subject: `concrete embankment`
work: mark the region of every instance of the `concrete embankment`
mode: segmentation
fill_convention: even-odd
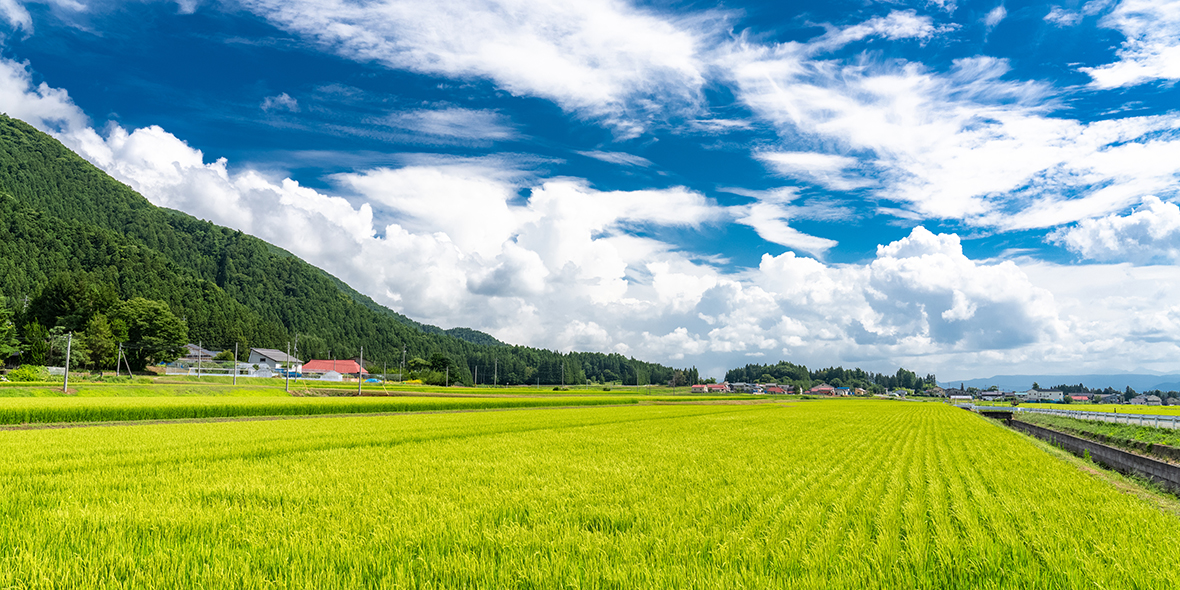
[[[1119,472],[1149,478],[1162,484],[1176,493],[1180,493],[1180,466],[1153,459],[1095,442],[1017,420],[1012,420],[1008,423],[1013,428],[1059,446],[1077,455],[1083,456],[1087,450],[1094,461]]]

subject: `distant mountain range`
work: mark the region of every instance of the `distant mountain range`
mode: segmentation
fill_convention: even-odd
[[[985,389],[993,385],[1003,390],[1024,391],[1030,389],[1036,382],[1043,390],[1062,384],[1071,385],[1082,384],[1090,388],[1102,389],[1109,387],[1122,391],[1129,386],[1138,392],[1158,389],[1162,391],[1180,391],[1180,374],[1161,375],[1141,374],[1090,374],[1086,375],[999,375],[991,377],[938,382],[943,387],[974,387]]]

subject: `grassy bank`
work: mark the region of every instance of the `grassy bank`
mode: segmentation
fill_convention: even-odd
[[[1022,421],[1127,449],[1135,451],[1144,451],[1144,445],[1164,445],[1180,448],[1180,430],[1164,428],[1112,423],[1030,412],[1021,414],[1017,417]]]

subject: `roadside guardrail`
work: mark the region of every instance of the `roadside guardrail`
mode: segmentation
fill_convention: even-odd
[[[1114,423],[1175,429],[1180,429],[1180,416],[1123,413],[1096,411],[1050,409],[1046,408],[1028,408],[1017,406],[983,406],[971,405],[970,409],[977,412],[982,411],[1024,413],[1039,413],[1059,415],[1082,419]],[[963,404],[958,404],[962,407],[967,407]]]

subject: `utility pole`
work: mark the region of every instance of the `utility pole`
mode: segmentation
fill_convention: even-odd
[[[403,344],[403,356],[401,368],[401,372],[399,375],[399,381],[404,382],[404,373],[406,357],[406,348]]]
[[[67,393],[69,374],[69,367],[71,350],[72,340],[72,331],[69,335],[67,342],[67,348],[64,366],[65,366],[63,389],[63,393]]]
[[[446,387],[449,387],[449,365],[446,369],[446,379],[445,384],[446,382]]]
[[[476,364],[474,370],[474,383],[477,388],[478,386],[478,364]]]
[[[202,367],[201,359],[203,350],[203,342],[199,340],[197,353],[198,361],[198,373],[197,375],[199,381],[201,377]]]
[[[285,377],[285,389],[288,394],[289,392],[290,368],[290,355],[291,349],[290,342],[288,342],[286,351],[287,355]]]
[[[498,387],[498,359],[496,359],[494,373],[494,386]]]
[[[238,344],[239,343],[235,342],[235,349],[233,363],[234,368],[233,381],[233,385],[237,386],[236,385],[238,374]]]
[[[129,365],[129,361],[126,357],[126,354],[122,354],[122,359],[128,371],[128,376],[132,378],[132,371],[130,366]]]
[[[363,376],[364,372],[363,365],[363,345],[360,349],[360,354],[358,366],[358,391],[357,395],[360,396],[361,394],[361,387],[363,383]]]
[[[383,362],[382,382],[383,386],[384,384],[387,379],[387,363],[384,359]]]
[[[116,377],[120,377],[120,367],[119,363],[122,358],[122,342],[119,343],[118,353],[116,361]]]

